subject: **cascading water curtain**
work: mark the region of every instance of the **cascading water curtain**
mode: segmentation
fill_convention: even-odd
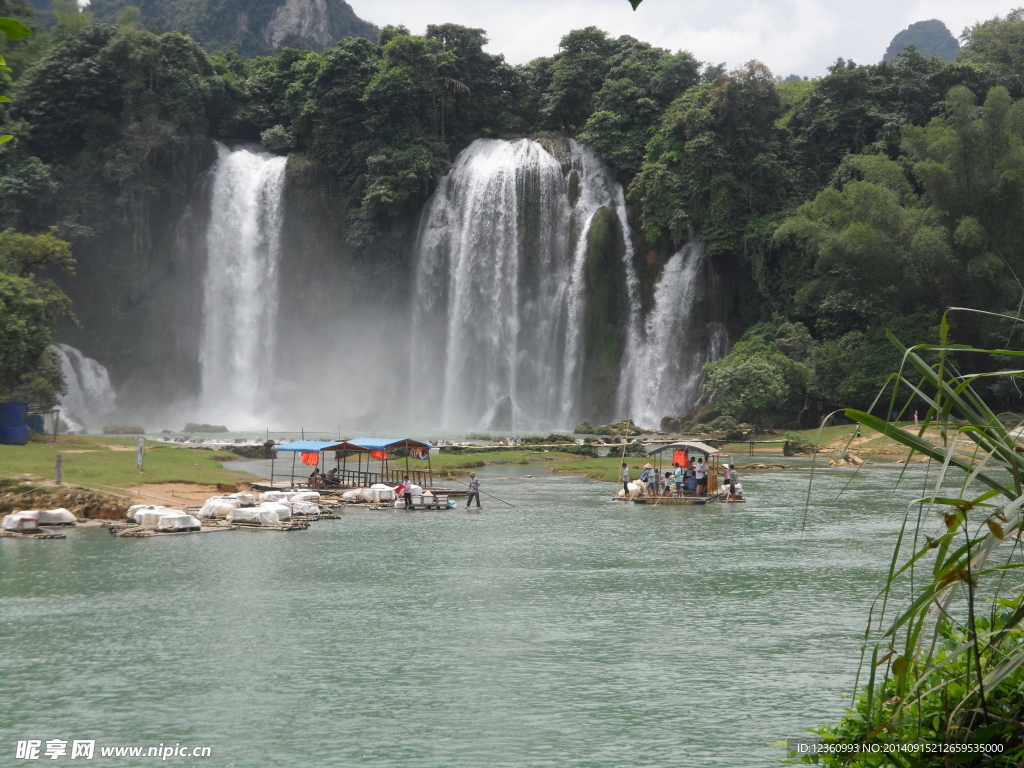
[[[728,340],[724,324],[711,319],[718,314],[711,311],[718,285],[703,248],[698,242],[692,241],[669,259],[655,289],[654,304],[639,335],[629,348],[622,372],[619,400],[630,403],[634,421],[641,426],[657,428],[664,416],[676,417],[696,405],[701,395],[702,369],[706,362],[719,358],[727,352]]]
[[[603,206],[615,207],[627,232],[623,191],[608,168],[596,155],[570,141],[566,158],[558,159],[538,142],[525,139],[510,141],[480,139],[461,153],[424,210],[418,238],[412,332],[412,421],[421,425],[453,429],[512,430],[568,426],[575,416],[579,399],[582,326],[585,300],[582,286],[588,228],[596,211]],[[635,284],[627,288],[635,297]]]
[[[206,419],[231,423],[234,429],[260,425],[267,405],[278,302],[278,267],[286,158],[244,148],[232,150],[218,143],[218,158],[212,172],[211,210],[207,232],[207,265],[204,283],[204,322],[201,343],[201,412]]]

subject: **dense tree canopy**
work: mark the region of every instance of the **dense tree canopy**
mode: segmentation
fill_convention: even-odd
[[[449,24],[431,25],[421,37],[400,26],[381,29],[378,39],[347,38],[320,51],[285,49],[273,56],[209,55],[186,34],[146,30],[138,14],[122,13],[115,24],[95,24],[75,7],[66,10],[51,39],[42,33],[33,44],[7,43],[13,103],[2,108],[7,133],[16,136],[0,157],[0,220],[20,233],[77,240],[115,232],[138,254],[147,252],[154,210],[180,210],[213,154],[211,141],[260,141],[274,152],[290,153],[316,171],[350,245],[372,259],[381,237],[404,249],[424,200],[460,150],[479,137],[570,136],[593,148],[611,163],[628,189],[642,296],[650,296],[662,266],[677,248],[696,237],[733,287],[736,319],[760,330],[737,346],[733,356],[708,369],[709,394],[725,403],[737,386],[786,391],[774,417],[756,403],[732,400],[737,418],[794,421],[812,405],[867,404],[879,373],[841,361],[868,361],[888,329],[928,334],[943,308],[958,303],[992,311],[1016,310],[1024,268],[1024,10],[974,25],[957,60],[947,63],[907,49],[888,62],[864,66],[840,59],[818,80],[781,80],[756,61],[732,70],[590,27],[565,34],[555,54],[517,67],[486,51],[486,31]],[[959,341],[983,343],[1001,332],[997,321],[974,318],[955,327]],[[763,323],[790,329],[781,336],[807,339],[796,357]],[[40,28],[22,0],[0,0],[11,13]]]

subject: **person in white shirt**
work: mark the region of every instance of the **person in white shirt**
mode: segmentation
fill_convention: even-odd
[[[698,457],[696,465],[694,469],[697,484],[696,493],[700,496],[706,495],[707,487],[707,467],[702,457]]]

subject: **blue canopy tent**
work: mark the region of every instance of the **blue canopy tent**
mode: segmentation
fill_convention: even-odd
[[[426,479],[426,487],[433,487],[429,444],[409,438],[373,438],[362,437],[348,440],[326,442],[302,440],[281,444],[272,449],[271,486],[274,481],[274,460],[277,451],[292,452],[291,482],[294,486],[295,456],[300,453],[318,453],[318,468],[326,451],[336,451],[338,473],[341,484],[348,487],[365,487],[379,482],[397,485],[402,479],[400,470],[390,470],[388,466],[388,451],[403,448],[410,452],[414,450],[422,452],[427,462],[427,471],[410,470],[408,452],[405,458],[406,468],[404,474],[423,485]],[[370,472],[370,459],[368,456],[366,470],[362,466],[362,455],[380,451],[381,472]],[[344,469],[342,462],[347,461],[347,455],[355,453],[358,458],[357,471]]]
[[[295,458],[297,453],[318,453],[318,467],[322,460],[323,451],[332,449],[341,444],[336,441],[325,442],[323,441],[317,441],[299,440],[275,446],[272,450],[271,483],[273,487],[274,481],[274,462],[276,458],[276,452],[292,452],[292,460],[291,483],[294,487]]]
[[[408,438],[380,438],[360,437],[343,442],[337,450],[342,451],[365,452],[380,452],[381,470],[379,474],[379,482],[398,484],[403,479],[399,477],[400,471],[389,469],[387,455],[389,451],[402,448],[406,450],[404,475],[410,476],[413,481],[423,485],[422,481],[426,479],[426,487],[433,487],[432,472],[430,460],[430,444]],[[426,473],[420,470],[409,470],[409,455],[413,450],[420,451],[425,456],[427,463]],[[369,460],[366,474],[369,474]]]

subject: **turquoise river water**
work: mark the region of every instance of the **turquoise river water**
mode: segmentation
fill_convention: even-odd
[[[895,470],[863,470],[837,502],[834,496],[852,474],[842,469],[817,473],[811,514],[801,538],[807,470],[742,473],[749,504],[683,508],[626,506],[610,500],[612,485],[549,473],[541,467],[503,466],[482,469],[483,489],[514,503],[515,509],[489,500],[484,513],[359,511],[291,533],[239,532],[120,540],[103,529],[76,529],[63,541],[0,540],[0,765],[65,764],[70,759],[14,760],[17,740],[97,740],[96,757],[88,764],[267,767],[344,766],[477,767],[777,766],[785,757],[777,742],[839,717],[849,702],[868,605],[882,581],[903,512],[922,476],[917,469],[894,495]],[[101,758],[101,745],[210,745],[210,758]]]

